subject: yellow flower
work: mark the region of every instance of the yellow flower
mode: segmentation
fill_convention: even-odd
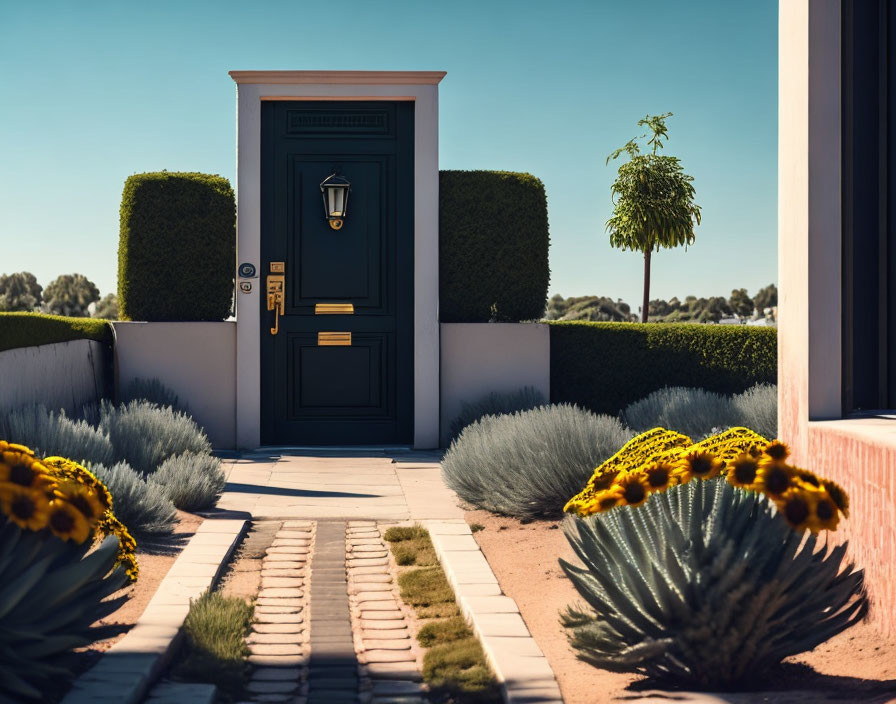
[[[644,470],[650,490],[653,492],[666,490],[677,482],[674,474],[675,466],[673,463],[666,461],[659,461],[649,466]]]
[[[718,477],[724,464],[720,458],[708,452],[694,451],[687,454],[676,463],[675,474],[680,483],[684,484],[694,478],[708,479]]]
[[[763,451],[767,458],[773,461],[782,462],[790,456],[790,448],[784,443],[779,440],[774,440],[765,447]]]
[[[746,488],[751,488],[756,480],[759,467],[759,463],[755,456],[748,452],[740,455],[733,460],[729,466],[726,477],[728,482],[735,487]]]
[[[4,441],[0,441],[0,453],[11,451],[23,453],[34,457],[34,452],[24,445],[11,443]]]
[[[44,491],[40,489],[31,489],[9,482],[2,482],[0,486],[0,506],[7,517],[23,529],[34,531],[40,530],[46,526],[48,519],[49,503]]]
[[[619,493],[621,493],[621,505],[637,506],[643,503],[648,497],[650,493],[650,486],[646,475],[642,472],[638,471],[621,473],[612,487],[614,489],[618,488]]]
[[[820,488],[822,486],[820,478],[811,471],[796,467],[793,468],[795,477],[806,484],[808,484],[816,488]]]
[[[774,498],[781,496],[795,485],[796,478],[794,468],[782,462],[773,461],[769,462],[760,461],[760,465],[755,482],[755,488]]]
[[[837,506],[825,489],[807,488],[806,492],[810,500],[811,507],[809,528],[814,534],[821,530],[836,530],[839,520],[839,514]]]
[[[101,501],[98,494],[93,488],[80,484],[69,482],[65,482],[59,486],[58,493],[82,513],[91,525],[97,521],[106,510]]]
[[[849,518],[849,498],[845,490],[838,484],[830,480],[822,479],[821,482],[823,487],[827,492],[829,496],[839,510],[845,517]]]
[[[808,527],[812,518],[812,504],[808,492],[798,487],[791,487],[774,500],[779,512],[793,529],[804,529]]]
[[[86,518],[77,508],[64,499],[55,499],[49,503],[49,519],[47,524],[52,533],[63,540],[72,540],[77,543],[83,543],[88,537],[90,533],[90,527]]]
[[[39,487],[47,488],[53,484],[53,479],[48,475],[45,467],[31,455],[23,452],[9,450],[2,453],[2,461],[0,461],[0,482],[10,482],[26,488]]]

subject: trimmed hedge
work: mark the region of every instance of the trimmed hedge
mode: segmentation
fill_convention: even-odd
[[[227,179],[219,176],[197,173],[158,172],[132,175],[126,180],[121,203],[118,282],[118,298],[122,320],[169,321],[223,320],[230,315],[234,290],[235,250],[235,204],[233,191]]]
[[[597,412],[615,415],[630,404],[661,388],[677,386],[694,387],[725,394],[739,393],[759,382],[777,383],[777,329],[763,327],[680,324],[585,322],[551,322],[550,332],[551,400],[555,403],[576,403]]]
[[[496,171],[441,171],[439,194],[440,258],[440,319],[444,322],[464,322],[517,321],[539,319],[544,315],[550,274],[548,260],[549,237],[546,195],[543,183],[531,174]]]
[[[43,345],[81,339],[95,340],[111,346],[113,340],[112,328],[107,321],[80,317],[70,317],[24,312],[2,312],[0,316],[0,351],[18,348]]]

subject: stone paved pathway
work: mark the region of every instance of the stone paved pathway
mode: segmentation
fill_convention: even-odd
[[[388,548],[381,536],[380,528],[372,521],[354,521],[349,523],[346,540],[347,571],[355,642],[363,672],[362,690],[367,693],[366,699],[375,704],[423,704],[425,691],[421,684],[420,657],[398,599],[398,595],[389,568]]]
[[[315,544],[315,525],[309,521],[284,521],[267,551],[262,563],[261,586],[255,608],[255,622],[248,640],[252,670],[248,689],[254,702],[303,702],[309,651],[308,625],[308,561]]]
[[[256,519],[414,520],[463,518],[463,511],[458,507],[455,494],[445,487],[441,479],[438,453],[402,452],[391,453],[379,452],[284,453],[253,452],[223,461],[229,480],[218,504],[219,509],[245,513]]]

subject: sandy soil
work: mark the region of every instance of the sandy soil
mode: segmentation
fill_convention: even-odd
[[[114,594],[112,598],[125,594],[129,594],[129,599],[117,610],[104,619],[100,620],[97,625],[117,625],[122,627],[122,632],[115,637],[96,642],[80,651],[78,671],[86,670],[98,660],[101,654],[124,636],[142,614],[163,579],[180,552],[187,543],[204,519],[200,516],[177,510],[178,523],[173,534],[162,538],[138,540],[137,557],[140,572],[137,582]]]
[[[567,604],[580,600],[577,593],[558,565],[558,556],[574,562],[574,556],[557,522],[534,522],[525,524],[480,510],[466,512],[467,523],[486,526],[474,535],[506,594],[514,598],[533,636],[547,657],[555,673],[567,704],[597,704],[637,698],[651,690],[650,684],[638,678],[597,669],[576,659],[566,640],[564,629],[560,626],[558,614]],[[884,637],[868,624],[860,624],[808,653],[797,657],[774,674],[775,686],[766,685],[762,693],[725,694],[721,699],[731,702],[773,701],[782,704],[786,702],[807,702],[806,689],[819,691],[815,701],[896,703],[896,639]],[[781,690],[769,696],[767,689]],[[676,695],[660,695],[665,700]]]

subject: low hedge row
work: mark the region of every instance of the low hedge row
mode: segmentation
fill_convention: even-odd
[[[24,312],[0,312],[0,351],[18,348],[43,345],[81,339],[95,340],[111,346],[113,340],[112,329],[108,322],[104,320],[76,317],[70,317]]]
[[[578,403],[598,413],[615,415],[626,406],[665,386],[697,387],[725,394],[739,393],[759,382],[777,383],[777,332],[775,328],[686,324],[653,324],[585,322],[551,322],[550,334],[551,401]]]

